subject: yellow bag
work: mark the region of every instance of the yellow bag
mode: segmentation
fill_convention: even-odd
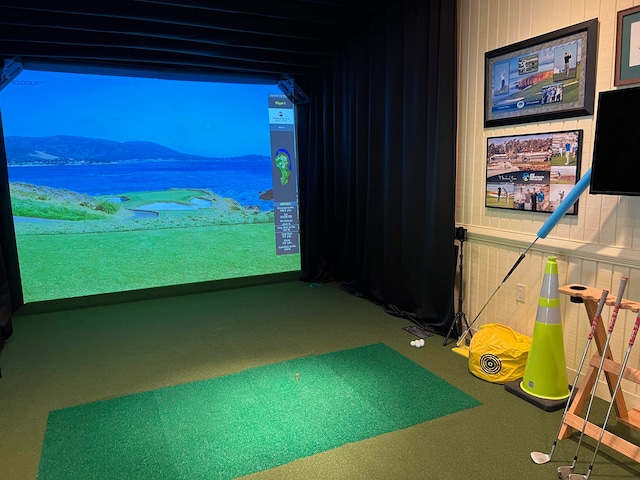
[[[473,335],[469,347],[469,370],[474,376],[493,383],[505,384],[523,377],[528,356],[531,345],[531,338],[516,332],[509,327],[496,323],[483,325],[478,332]]]

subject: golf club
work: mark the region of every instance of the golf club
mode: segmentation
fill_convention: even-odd
[[[474,319],[457,341],[456,346],[459,347],[463,342],[471,328],[477,320],[489,303],[493,297],[507,280],[516,268],[525,257],[527,252],[529,251],[540,237],[538,236],[526,249],[520,256],[514,264],[498,286],[493,292],[478,313]]]
[[[583,353],[581,360],[577,369],[575,378],[570,392],[574,393],[585,360],[597,325],[601,318],[601,313],[609,293],[609,290],[603,290],[592,323],[591,328]],[[551,459],[557,444],[559,435],[564,423],[565,418],[571,403],[571,398],[569,398],[566,404],[558,432],[556,435],[549,454],[547,454],[540,452],[531,452],[531,457],[535,464],[543,464],[548,463]]]
[[[587,472],[585,475],[577,474],[573,474],[569,475],[569,480],[587,480],[591,474],[598,451],[604,435],[606,426],[610,416],[612,408],[615,402],[615,398],[621,383],[628,359],[636,338],[640,324],[640,313],[638,313],[624,358],[621,366],[616,385],[612,394],[612,398],[610,403],[608,409],[592,459]]]
[[[544,239],[557,224],[562,217],[577,200],[580,195],[585,191],[590,184],[591,174],[591,168],[589,168],[570,192],[558,206],[537,232],[537,236],[519,257],[504,278],[485,303],[471,323],[467,327],[465,331],[461,334],[455,346],[460,347],[473,326],[489,303],[498,291],[525,257],[527,253],[540,238]]]
[[[599,365],[591,392],[590,397],[579,440],[574,458],[571,466],[564,466],[558,467],[558,477],[561,479],[567,479],[572,474],[578,459],[579,452],[587,425],[591,409],[597,388],[600,375],[603,368],[606,353],[616,321],[623,295],[625,289],[628,281],[628,277],[622,277],[608,329],[605,343],[602,349],[602,353]]]

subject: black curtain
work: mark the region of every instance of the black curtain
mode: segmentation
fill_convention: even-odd
[[[23,304],[23,300],[14,230],[8,182],[8,171],[5,163],[0,168],[0,351],[3,347],[5,342],[12,334],[12,313]],[[6,158],[4,142],[0,140],[0,158]],[[0,138],[4,136],[1,117],[0,118]]]
[[[300,130],[300,213],[303,281],[340,281],[345,289],[381,304],[390,313],[445,335],[454,317],[453,299],[454,281],[454,206],[456,119],[456,3],[449,0],[407,0],[391,10],[345,51],[335,57],[310,85],[312,102],[298,116],[309,120]]]
[[[2,250],[0,247],[0,350],[2,350],[4,346],[4,342],[11,336],[13,331],[12,326],[12,312],[9,285],[5,271]]]

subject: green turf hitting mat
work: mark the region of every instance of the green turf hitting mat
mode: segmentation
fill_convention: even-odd
[[[271,468],[327,450],[410,426],[480,405],[480,402],[383,344],[367,346],[252,368],[235,374],[77,406],[50,412],[39,469],[39,480],[166,479],[230,479]]]

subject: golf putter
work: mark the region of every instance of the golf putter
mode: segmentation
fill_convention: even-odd
[[[605,358],[604,354],[607,350],[616,321],[623,295],[625,289],[628,281],[628,277],[622,277],[608,329],[605,344],[602,350],[602,354],[597,372],[595,376],[595,380],[592,388],[588,405],[575,455],[571,466],[562,466],[558,467],[558,477],[561,479],[567,479],[572,474],[577,462],[579,452],[587,425],[598,384],[599,378],[603,368]]]
[[[635,341],[640,325],[640,311],[636,318],[636,319],[625,355],[621,366],[616,385],[612,394],[612,397],[600,434],[592,459],[586,474],[582,475],[573,473],[569,476],[569,480],[588,480],[589,477],[593,469],[595,460],[604,435],[605,431],[619,387],[620,387],[623,376],[630,353]]]
[[[609,294],[609,290],[603,290],[592,322],[591,328],[583,353],[581,360],[577,369],[574,381],[570,391],[573,394],[578,381],[596,328],[601,318],[601,313]],[[556,435],[549,454],[547,454],[540,452],[531,452],[531,457],[534,463],[539,464],[544,464],[550,461],[557,445],[560,432],[564,424],[564,421],[571,403],[571,396],[567,401],[561,421],[559,429]]]

